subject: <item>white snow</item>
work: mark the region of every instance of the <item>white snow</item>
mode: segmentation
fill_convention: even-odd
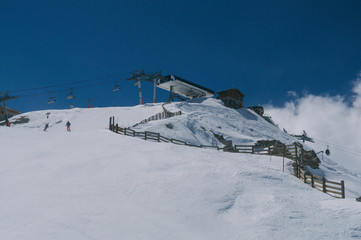
[[[194,148],[166,143],[158,143],[116,134],[107,130],[110,116],[114,116],[120,126],[130,126],[163,110],[160,104],[150,104],[145,106],[41,111],[22,114],[30,117],[30,122],[9,127],[0,127],[0,143],[2,155],[0,161],[0,239],[8,240],[83,239],[278,239],[361,239],[361,204],[355,201],[355,196],[361,196],[360,176],[327,158],[317,172],[334,181],[346,180],[346,199],[336,199],[304,184],[291,174],[290,160],[286,160],[286,172],[282,173],[282,158],[225,152],[209,149]],[[181,110],[184,114],[170,119],[160,120],[138,125],[137,130],[154,131],[195,144],[220,144],[210,131],[221,134],[237,143],[251,144],[260,139],[277,139],[283,142],[293,142],[292,138],[248,110],[242,109],[238,111],[226,108],[213,98],[207,100],[169,104],[164,106],[171,111]],[[65,122],[70,120],[72,132],[66,132]],[[165,123],[173,123],[174,129],[165,128]],[[42,130],[47,122],[50,126],[47,132]],[[50,118],[46,118],[47,111],[51,113]]]

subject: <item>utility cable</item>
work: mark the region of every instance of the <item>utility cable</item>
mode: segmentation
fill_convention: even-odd
[[[125,73],[120,73],[106,76],[90,79],[78,81],[64,83],[48,86],[39,87],[26,89],[17,90],[13,90],[10,92],[15,92],[13,93],[20,92],[32,91],[36,90],[52,88],[61,87],[59,86],[73,85],[81,83],[94,81],[98,81],[111,78],[117,77],[123,75],[125,75],[130,73],[132,72],[123,72]]]
[[[326,144],[338,150],[339,150],[352,154],[361,156],[361,152],[355,150],[350,148],[335,144],[330,143],[319,139],[313,138],[314,139],[318,142],[321,142],[318,144],[322,145],[320,144]]]
[[[50,93],[54,93],[65,92],[71,90],[68,88],[66,89],[60,89],[52,91],[49,91],[37,93],[33,93],[29,94],[19,95],[18,98],[22,98],[38,96],[43,95],[49,95]],[[104,85],[115,82],[113,81],[115,80],[110,80],[108,81],[99,83],[84,85],[85,86],[72,87],[73,91],[75,89],[81,89],[88,88],[96,86]]]

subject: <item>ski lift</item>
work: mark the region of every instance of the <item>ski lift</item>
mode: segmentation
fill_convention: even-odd
[[[330,154],[329,146],[327,146],[327,150],[326,148],[325,152],[328,157]]]
[[[48,100],[48,104],[51,104],[56,102],[55,96],[54,98],[51,93],[50,96]]]
[[[115,92],[115,91],[119,91],[121,88],[116,82],[115,86],[114,86],[112,91]]]
[[[66,99],[74,99],[75,97],[73,94],[73,89],[72,87],[70,93],[67,94]]]

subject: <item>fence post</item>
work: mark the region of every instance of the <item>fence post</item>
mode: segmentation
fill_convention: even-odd
[[[118,122],[115,127],[115,132],[118,133]]]
[[[271,153],[270,144],[268,147],[268,154],[271,155]]]
[[[147,140],[147,131],[145,131],[144,134],[144,140]]]
[[[160,133],[157,133],[157,139],[159,143],[160,141]]]
[[[304,183],[308,182],[307,181],[307,177],[306,173],[303,173]]]
[[[298,177],[299,179],[301,174],[300,171],[300,165],[298,165]]]
[[[135,130],[131,130],[133,131],[133,137],[135,137]]]
[[[109,121],[109,130],[111,130],[111,120],[112,118],[110,116]]]
[[[322,180],[323,192],[326,193],[327,192],[326,187],[326,179],[323,177],[322,176]]]
[[[311,175],[311,187],[314,188],[314,178],[312,174]]]
[[[113,115],[112,120],[112,127],[114,133],[115,120],[115,117]]]
[[[295,149],[295,158],[296,162],[298,158],[297,148],[297,145],[295,144],[294,143]]]
[[[254,154],[254,146],[250,147],[252,148],[252,154]]]
[[[345,199],[345,193],[344,180],[341,180],[341,184],[342,198]]]

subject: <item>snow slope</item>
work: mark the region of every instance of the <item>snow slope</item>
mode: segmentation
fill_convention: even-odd
[[[333,174],[334,180],[344,179],[346,184],[346,199],[335,199],[304,184],[292,175],[287,160],[286,173],[282,173],[282,158],[230,153],[208,149],[200,149],[164,143],[157,143],[115,134],[106,129],[109,116],[114,116],[120,125],[129,126],[163,110],[160,104],[122,108],[103,108],[41,111],[22,114],[30,117],[30,122],[8,128],[0,126],[0,143],[2,155],[0,162],[0,224],[1,240],[86,239],[301,239],[361,239],[361,204],[354,201],[354,197],[361,192],[358,187],[361,177],[327,159],[327,167],[318,171],[326,175]],[[172,111],[180,108],[186,115],[137,126],[143,129],[155,129],[156,124],[166,133],[198,143],[213,143],[217,141],[207,131],[215,129],[228,138],[240,143],[248,143],[267,138],[278,137],[282,140],[292,140],[272,125],[268,125],[249,111],[231,112],[214,99],[201,102],[176,103],[165,107]],[[64,124],[68,119],[72,124],[72,132],[66,132]],[[172,122],[175,126],[171,132],[169,128],[161,128],[166,122]],[[47,122],[50,126],[47,132],[42,129]],[[46,112],[51,112],[49,120],[45,116]],[[203,126],[206,130],[200,131],[197,126]]]
[[[283,142],[290,144],[297,140],[273,126],[257,114],[250,110],[243,108],[237,110],[229,108],[223,106],[220,100],[210,99],[196,99],[185,102],[174,103],[165,105],[166,109],[172,112],[182,111],[183,115],[172,118],[159,121],[153,121],[143,124],[137,125],[134,129],[140,131],[148,131],[159,132],[165,136],[170,136],[177,139],[185,141],[192,144],[198,145],[202,144],[207,145],[223,145],[214,137],[213,133],[221,135],[227,140],[232,140],[234,144],[253,144],[258,140],[269,140],[278,139]],[[165,126],[170,123],[175,127],[171,130]]]

